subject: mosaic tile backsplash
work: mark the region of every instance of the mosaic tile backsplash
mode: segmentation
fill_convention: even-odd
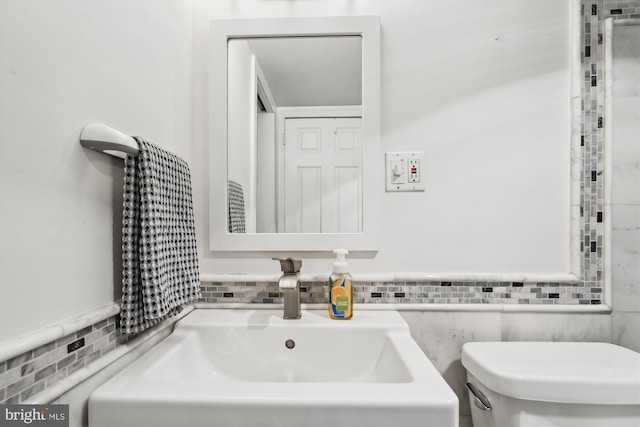
[[[603,129],[607,121],[603,114],[603,21],[607,18],[621,19],[640,18],[640,1],[583,0],[581,10],[581,24],[583,32],[582,61],[582,149],[583,167],[581,188],[582,278],[578,283],[484,282],[356,282],[354,291],[355,303],[443,303],[554,304],[601,304],[603,272]],[[116,315],[5,361],[0,361],[0,403],[20,403],[53,385],[126,342],[127,338],[119,334]],[[230,283],[202,282],[203,301],[223,303],[280,303],[282,298],[276,282],[236,282]],[[302,303],[326,303],[327,289],[325,282],[304,282],[301,289]],[[84,346],[77,348],[79,340],[84,340]]]
[[[0,403],[20,403],[58,382],[119,346],[127,342],[128,337],[120,335],[118,326],[119,316],[115,315],[61,338],[16,356],[8,360],[0,362]]]
[[[539,283],[506,282],[354,282],[354,303],[390,303],[397,304],[410,303],[473,304],[484,303],[507,304],[601,304],[602,287],[590,287],[583,282],[570,285],[551,282]],[[278,290],[278,282],[206,282],[202,284],[203,301],[210,303],[282,303],[282,293]],[[326,303],[328,299],[328,289],[325,282],[301,282],[301,303]]]

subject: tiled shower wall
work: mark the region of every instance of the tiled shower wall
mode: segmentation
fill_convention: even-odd
[[[577,283],[483,282],[358,282],[355,287],[355,301],[359,303],[470,303],[529,304],[600,304],[602,300],[603,260],[603,126],[607,125],[603,113],[603,82],[602,75],[603,21],[607,18],[640,18],[640,1],[583,0],[581,9],[583,38],[582,55],[583,94],[582,99],[582,150],[584,170],[581,183],[582,279]],[[20,403],[51,386],[126,342],[127,338],[119,335],[116,315],[95,324],[0,363],[0,403]],[[278,303],[282,300],[276,282],[236,282],[230,283],[204,282],[203,287],[204,302]],[[323,282],[309,282],[302,285],[303,303],[323,303],[327,301],[326,286]],[[68,345],[80,339],[85,339],[85,346],[76,350]]]

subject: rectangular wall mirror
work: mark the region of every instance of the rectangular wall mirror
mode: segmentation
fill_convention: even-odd
[[[210,119],[210,249],[216,251],[320,251],[343,247],[366,251],[377,250],[376,223],[383,184],[379,128],[379,17],[328,17],[324,18],[299,18],[216,20],[211,22]]]

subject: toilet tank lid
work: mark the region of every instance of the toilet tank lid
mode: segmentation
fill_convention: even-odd
[[[463,344],[461,361],[466,370],[487,387],[501,394],[515,398],[539,401],[586,404],[640,404],[640,353],[613,344],[593,342],[471,342]]]

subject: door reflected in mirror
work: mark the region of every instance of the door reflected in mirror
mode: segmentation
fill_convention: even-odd
[[[310,37],[235,38],[228,40],[227,47],[227,127],[228,231],[233,233],[362,233],[363,204],[362,59],[362,36],[315,36]]]

